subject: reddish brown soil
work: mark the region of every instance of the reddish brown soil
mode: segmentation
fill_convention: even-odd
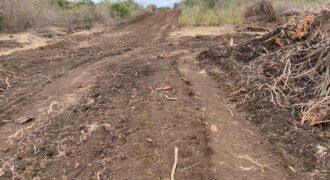
[[[276,146],[266,143],[268,139],[255,125],[247,121],[244,113],[237,111],[227,99],[227,93],[222,89],[223,83],[219,84],[198,68],[196,57],[200,51],[216,46],[226,45],[225,39],[235,38],[243,42],[251,37],[245,34],[172,38],[167,35],[176,28],[177,12],[156,11],[156,13],[110,30],[87,36],[74,36],[69,40],[35,50],[17,52],[0,58],[0,179],[162,179],[169,179],[174,161],[174,150],[176,146],[179,150],[178,164],[175,175],[176,179],[308,179],[310,175],[301,171],[298,163],[297,174],[284,165],[287,160],[272,149]],[[14,123],[19,117],[33,117],[32,121],[22,124]]]

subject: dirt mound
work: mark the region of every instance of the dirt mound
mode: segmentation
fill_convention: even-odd
[[[245,18],[250,19],[252,18],[258,20],[269,21],[273,21],[277,19],[277,16],[274,8],[272,4],[269,0],[261,0],[250,6],[252,7],[247,8],[244,14],[244,16]]]
[[[258,124],[262,125],[262,129],[270,132],[271,136],[275,134],[274,142],[280,142],[288,154],[292,154],[298,158],[297,162],[302,162],[307,171],[315,171],[329,175],[330,163],[330,158],[327,151],[330,147],[329,137],[330,107],[330,43],[328,34],[330,29],[329,21],[330,11],[325,10],[317,14],[305,12],[293,17],[284,25],[261,37],[235,47],[218,48],[202,52],[199,57],[202,59],[207,59],[227,72],[231,78],[235,80],[231,88],[232,95],[232,99],[247,111],[253,114],[252,120]],[[303,147],[304,149],[297,150],[297,147]],[[294,162],[290,157],[288,162]],[[292,125],[296,128],[294,131]],[[312,129],[311,126],[317,127]]]

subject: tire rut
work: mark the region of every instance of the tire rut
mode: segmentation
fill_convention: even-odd
[[[186,78],[191,81],[198,97],[202,101],[204,108],[204,112],[206,123],[213,126],[214,125],[219,129],[219,133],[211,133],[209,144],[214,152],[211,159],[212,167],[213,165],[212,172],[220,179],[275,179],[293,179],[289,172],[279,166],[278,158],[272,154],[271,146],[267,144],[263,144],[263,138],[255,127],[244,120],[244,115],[234,110],[227,101],[224,93],[219,91],[214,80],[209,77],[208,76],[205,71],[199,69],[191,60],[193,57],[189,56],[187,60],[179,65],[179,69]]]

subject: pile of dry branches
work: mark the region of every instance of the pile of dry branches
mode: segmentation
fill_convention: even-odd
[[[325,10],[318,14],[304,13],[292,18],[287,24],[280,28],[280,32],[277,28],[277,33],[271,32],[272,36],[266,40],[260,37],[260,40],[271,42],[276,48],[267,51],[267,47],[261,47],[264,51],[261,55],[251,61],[248,67],[244,68],[241,75],[243,80],[242,87],[238,94],[243,95],[245,102],[259,97],[266,98],[273,103],[284,108],[292,109],[300,116],[302,124],[315,125],[330,122],[330,38],[328,33],[330,32],[330,24],[328,20],[330,14],[330,10]],[[266,43],[259,43],[260,46]]]

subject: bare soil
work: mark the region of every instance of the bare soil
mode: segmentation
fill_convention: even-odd
[[[19,51],[0,58],[0,179],[165,179],[169,179],[174,161],[174,148],[179,148],[178,164],[175,174],[176,179],[309,179],[312,175],[303,164],[310,156],[302,157],[292,153],[295,164],[281,153],[283,140],[267,136],[261,125],[245,120],[252,116],[236,108],[229,100],[227,88],[235,77],[228,72],[218,68],[217,75],[224,81],[218,81],[209,75],[213,63],[206,63],[201,67],[197,57],[200,52],[210,48],[228,45],[229,39],[234,38],[234,43],[243,42],[256,36],[252,33],[240,32],[215,35],[169,36],[178,30],[177,22],[178,12],[158,11],[126,24],[89,35],[76,35],[56,43],[33,50]],[[17,119],[28,116],[30,121],[18,125]],[[267,125],[269,132],[275,132],[278,126]],[[296,148],[301,144],[291,145]],[[261,110],[256,105],[255,110]]]

